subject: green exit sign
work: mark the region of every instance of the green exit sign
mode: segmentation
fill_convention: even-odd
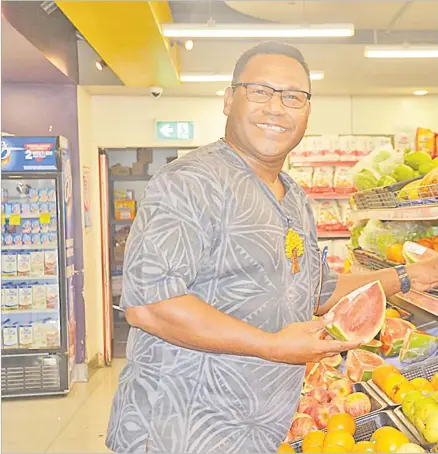
[[[193,140],[194,136],[194,126],[193,122],[174,121],[166,122],[160,121],[156,121],[156,134],[158,139],[165,140]]]

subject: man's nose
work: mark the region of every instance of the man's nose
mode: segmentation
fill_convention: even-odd
[[[271,98],[264,106],[264,111],[272,115],[280,115],[284,113],[284,107],[285,109],[283,102],[282,103],[281,93],[275,92]]]

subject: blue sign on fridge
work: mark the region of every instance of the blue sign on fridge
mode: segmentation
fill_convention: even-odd
[[[57,137],[22,137],[8,136],[1,139],[1,166],[2,172],[14,172],[18,173],[23,172],[57,171]]]

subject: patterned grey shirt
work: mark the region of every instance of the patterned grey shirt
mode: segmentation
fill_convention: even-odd
[[[320,273],[320,257],[313,214],[303,190],[283,171],[280,177],[287,191],[280,203],[238,154],[222,140],[194,151],[164,167],[150,180],[129,237],[125,258],[122,307],[140,306],[191,293],[223,312],[268,332],[277,332],[288,324],[311,320]],[[132,328],[128,337],[127,364],[120,376],[118,389],[114,399],[106,445],[115,452],[144,452],[179,453],[260,453],[275,452],[288,431],[299,399],[304,373],[304,366],[273,363],[256,358],[200,352],[174,346],[141,330]],[[291,274],[291,261],[285,256],[285,239],[288,228],[293,228],[304,240],[305,253],[299,258],[300,273]],[[330,296],[336,284],[336,277],[325,265],[322,302]]]

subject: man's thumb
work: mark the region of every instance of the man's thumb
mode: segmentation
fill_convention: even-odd
[[[312,323],[313,327],[317,330],[319,329],[323,329],[326,325],[332,321],[334,317],[334,313],[332,312],[328,312],[328,313],[312,321]]]

